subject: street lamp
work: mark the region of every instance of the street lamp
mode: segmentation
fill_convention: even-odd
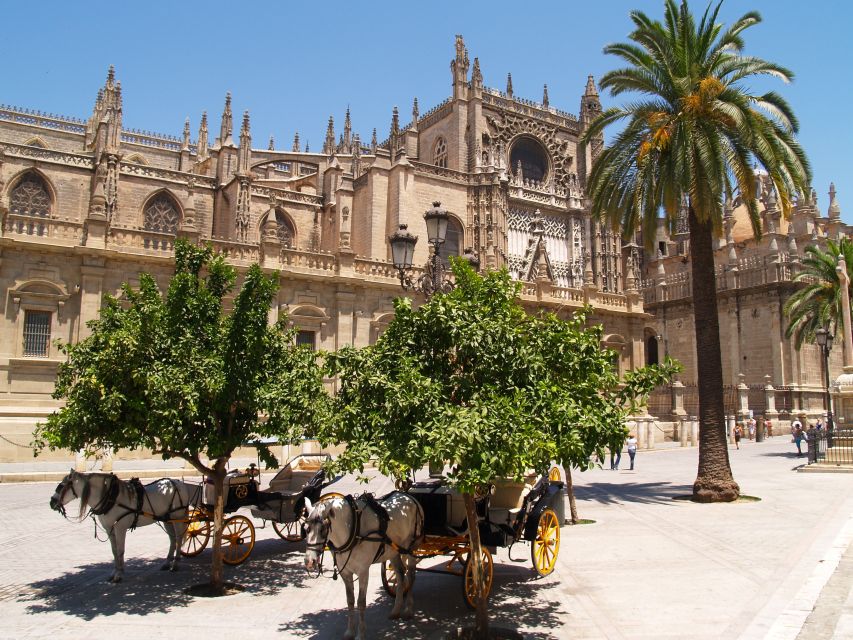
[[[822,327],[815,330],[815,339],[821,350],[823,360],[825,381],[825,404],[827,411],[827,433],[831,432],[833,428],[833,418],[830,393],[829,388],[829,353],[832,348],[834,336],[827,328]]]
[[[434,293],[439,291],[447,293],[453,289],[454,284],[448,276],[448,271],[439,255],[439,248],[445,242],[449,217],[448,212],[441,208],[441,202],[435,201],[432,208],[424,213],[429,243],[433,249],[423,274],[414,281],[408,271],[412,268],[414,251],[418,238],[408,231],[407,225],[401,224],[398,230],[388,238],[391,248],[394,268],[398,270],[401,285],[404,290],[413,290],[424,294],[429,299]],[[463,256],[475,271],[479,269],[479,260],[470,247]]]

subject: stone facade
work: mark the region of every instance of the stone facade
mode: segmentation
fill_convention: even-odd
[[[330,118],[323,148],[316,153],[302,147],[297,136],[289,150],[253,146],[248,111],[239,119],[235,137],[230,95],[226,97],[217,135],[209,133],[206,113],[193,141],[188,121],[180,138],[124,129],[121,86],[111,68],[87,121],[7,107],[0,108],[0,287],[3,291],[0,339],[0,461],[27,460],[33,425],[58,405],[50,397],[60,356],[52,340],[75,341],[87,336],[87,322],[97,316],[104,294],[117,294],[122,282],[138,283],[139,272],[150,272],[165,286],[172,270],[175,238],[210,243],[240,270],[255,262],[282,275],[273,316],[283,311],[302,332],[299,339],[324,349],[373,343],[391,318],[393,298],[403,293],[390,259],[388,236],[403,224],[422,239],[416,246],[415,265],[425,265],[429,252],[422,213],[438,200],[453,216],[445,252],[459,254],[470,247],[486,268],[507,267],[523,284],[522,300],[531,309],[545,308],[566,315],[588,303],[594,307],[594,320],[605,325],[605,343],[617,350],[623,371],[645,362],[644,337],[662,331],[644,311],[637,254],[608,229],[591,220],[583,194],[587,174],[603,143],[600,139],[584,148],[578,138],[602,107],[591,76],[581,96],[578,116],[550,106],[546,88],[541,103],[515,97],[509,77],[506,92],[484,87],[478,59],[470,60],[462,38],[457,37],[451,68],[451,97],[421,115],[415,100],[410,124],[402,125],[395,107],[388,139],[379,143],[374,129],[370,144],[353,131],[349,112],[339,137]]]
[[[825,384],[821,350],[816,344],[805,344],[797,351],[794,340],[784,337],[788,321],[783,310],[786,302],[799,285],[795,281],[806,246],[817,245],[825,250],[827,238],[851,237],[853,229],[842,223],[834,186],[830,186],[827,214],[822,216],[815,191],[798,200],[789,219],[783,219],[770,179],[762,174],[758,191],[763,237],[755,241],[745,206],[737,199],[727,204],[722,236],[718,239],[715,253],[722,359],[728,411],[737,416],[746,408],[787,422],[796,413],[812,421],[824,413]],[[690,254],[685,210],[673,234],[668,233],[662,220],[658,233],[656,251],[644,257],[642,291],[645,310],[654,317],[649,324],[654,330],[645,335],[647,361],[653,361],[666,353],[685,364],[681,378],[689,389],[696,379],[696,355],[691,298]],[[845,346],[839,336],[829,357],[830,380],[834,381],[843,368]],[[851,424],[853,417],[836,415],[837,422]],[[662,409],[655,412],[665,418],[667,413]]]

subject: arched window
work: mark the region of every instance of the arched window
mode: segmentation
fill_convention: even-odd
[[[163,191],[149,201],[144,211],[144,229],[151,231],[174,234],[177,232],[180,215],[179,210],[173,198]]]
[[[646,365],[656,365],[659,363],[658,340],[657,336],[653,335],[646,338]]]
[[[22,178],[11,192],[10,197],[10,209],[12,213],[23,215],[42,217],[47,217],[51,214],[52,199],[44,179],[36,173],[30,172]]]
[[[285,214],[279,210],[276,210],[276,217],[277,227],[276,232],[282,247],[295,248],[295,232],[291,224]]]
[[[454,217],[450,216],[448,220],[445,242],[439,248],[439,256],[445,265],[449,265],[449,256],[460,256],[464,238],[464,232],[461,224]]]
[[[439,137],[435,144],[433,158],[433,164],[439,167],[446,168],[448,167],[447,158],[447,146],[443,137]]]

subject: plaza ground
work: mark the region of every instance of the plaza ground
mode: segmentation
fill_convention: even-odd
[[[518,627],[530,638],[765,638],[853,638],[853,554],[853,474],[797,473],[804,460],[795,456],[790,438],[778,437],[763,443],[747,443],[730,452],[735,476],[745,494],[762,498],[759,502],[705,505],[673,499],[690,493],[698,454],[695,448],[638,452],[636,472],[627,471],[627,455],[620,471],[596,470],[574,475],[580,517],[596,520],[594,524],[563,528],[558,568],[549,578],[535,579],[526,544],[498,551],[491,602],[492,621]],[[105,583],[112,566],[109,544],[94,540],[92,521],[72,525],[47,507],[55,483],[0,484],[0,638],[177,638],[222,637],[327,639],[341,637],[346,625],[344,586],[328,577],[311,580],[302,569],[304,545],[284,543],[269,527],[257,530],[258,542],[250,559],[240,567],[226,568],[228,579],[245,585],[245,592],[218,600],[186,596],[183,588],[206,580],[210,552],[185,560],[177,573],[159,571],[168,544],[166,535],[155,526],[129,533],[125,582],[116,586]],[[463,603],[460,578],[420,573],[415,588],[415,619],[389,622],[390,600],[383,594],[377,566],[373,568],[369,586],[367,626],[371,638],[433,638],[443,630],[473,620]],[[378,493],[390,489],[390,481],[374,474],[368,487]],[[340,491],[363,491],[353,478],[345,478],[331,488]]]

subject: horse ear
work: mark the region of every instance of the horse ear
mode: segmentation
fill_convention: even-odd
[[[309,498],[305,497],[304,501],[305,505],[305,511],[310,512],[312,508],[312,504]]]

